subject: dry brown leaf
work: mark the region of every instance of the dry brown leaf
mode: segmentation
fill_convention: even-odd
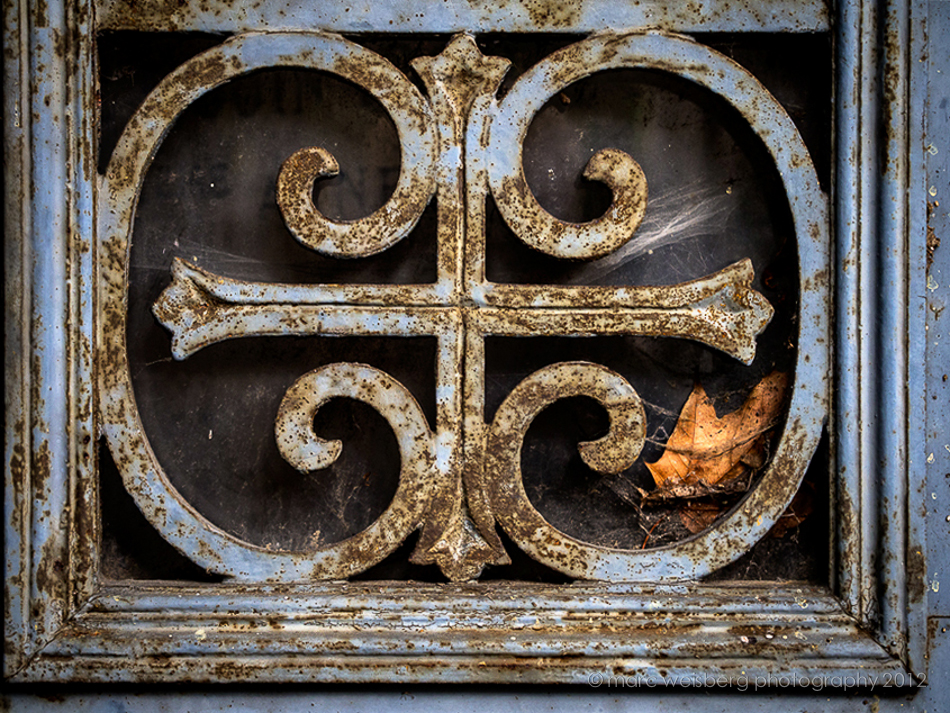
[[[790,531],[800,526],[812,512],[814,503],[813,486],[807,483],[796,494],[789,506],[776,522],[768,533],[770,537],[778,539],[783,537]],[[714,502],[690,501],[683,503],[677,510],[682,523],[690,533],[696,534],[708,528],[727,509],[722,504]]]
[[[741,477],[764,464],[767,444],[763,435],[775,425],[783,405],[788,379],[785,373],[773,372],[759,382],[739,409],[720,418],[701,384],[697,384],[683,408],[662,457],[656,462],[646,464],[658,488],[651,494],[651,499],[666,499],[670,497],[695,497],[712,492],[735,491]]]
[[[777,422],[784,402],[788,379],[785,373],[773,372],[756,385],[743,405],[734,412],[718,417],[712,402],[701,385],[697,384],[683,408],[662,457],[655,463],[647,464],[657,486],[654,491],[644,494],[644,501],[681,501],[678,511],[681,522],[693,535],[706,529],[730,506],[731,502],[697,501],[701,497],[713,495],[719,496],[744,492],[750,487],[753,473],[764,465],[768,456],[766,434]],[[779,518],[771,533],[773,537],[780,537],[803,521],[812,510],[812,495],[803,490],[795,498],[787,511]]]
[[[774,538],[781,538],[789,531],[799,526],[812,512],[814,505],[814,486],[806,482],[795,495],[789,506],[771,529],[769,535]]]
[[[719,516],[723,512],[723,508],[719,504],[711,502],[686,502],[677,510],[682,523],[690,533],[695,534],[709,527]]]

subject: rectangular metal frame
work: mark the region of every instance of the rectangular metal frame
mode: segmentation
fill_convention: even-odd
[[[4,674],[15,681],[400,681],[591,682],[590,675],[649,676],[685,685],[714,685],[715,677],[817,680],[831,686],[846,680],[909,685],[926,672],[926,598],[922,503],[925,480],[922,427],[909,418],[923,403],[924,302],[925,206],[910,190],[922,184],[920,108],[911,104],[910,67],[924,45],[922,8],[902,0],[840,3],[836,9],[836,166],[834,204],[836,320],[834,444],[835,580],[831,588],[761,583],[653,587],[580,583],[574,585],[339,583],[287,586],[194,585],[162,582],[125,584],[102,581],[98,573],[99,524],[96,477],[95,170],[96,113],[95,34],[98,28],[244,30],[264,27],[435,32],[462,30],[579,32],[658,25],[673,31],[827,31],[831,23],[823,4],[780,0],[756,4],[727,0],[700,5],[672,0],[644,6],[615,1],[580,3],[577,11],[532,15],[527,2],[476,5],[457,0],[426,21],[411,2],[390,18],[384,9],[345,18],[345,3],[262,3],[264,9],[237,13],[174,9],[161,2],[137,3],[134,15],[123,1],[51,0],[41,3],[5,3],[6,437],[5,543],[6,561]]]

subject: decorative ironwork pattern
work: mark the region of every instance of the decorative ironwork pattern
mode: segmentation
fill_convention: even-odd
[[[769,530],[795,494],[825,418],[826,321],[826,205],[805,146],[786,112],[746,70],[708,48],[679,36],[657,33],[595,36],[556,52],[519,78],[501,100],[495,96],[510,63],[503,58],[483,56],[470,35],[456,35],[440,55],[413,60],[428,98],[382,56],[338,36],[302,33],[242,34],[192,60],[165,79],[135,114],[118,144],[102,188],[111,212],[103,218],[103,330],[102,421],[126,486],[149,521],[180,551],[209,570],[248,581],[342,579],[385,559],[413,531],[422,528],[412,561],[437,564],[450,580],[475,579],[486,565],[508,562],[496,523],[528,554],[560,572],[583,579],[660,581],[697,578],[739,557]],[[610,186],[614,200],[602,217],[580,225],[556,219],[537,202],[525,180],[520,150],[532,118],[548,98],[587,75],[616,68],[651,68],[680,76],[724,97],[758,134],[782,176],[798,239],[801,291],[795,383],[784,434],[759,485],[726,517],[691,540],[652,550],[618,550],[581,542],[551,526],[527,499],[520,477],[521,442],[534,417],[551,402],[572,395],[587,395],[602,404],[610,416],[610,432],[601,440],[580,444],[581,457],[594,471],[616,473],[635,462],[644,443],[645,419],[639,395],[623,377],[596,363],[556,363],[523,379],[487,424],[484,405],[484,341],[489,336],[592,336],[626,334],[691,339],[715,348],[747,364],[755,357],[756,339],[772,317],[772,306],[752,286],[752,262],[744,259],[716,273],[674,286],[581,287],[492,283],[485,276],[485,196],[490,192],[506,222],[524,244],[555,258],[587,260],[611,254],[630,240],[647,211],[648,178],[633,156],[607,147],[590,158],[584,176]],[[348,222],[330,221],[312,203],[312,183],[340,170],[327,150],[304,146],[286,159],[277,182],[277,199],[288,229],[303,246],[338,259],[358,258],[385,251],[409,234],[433,196],[438,208],[438,271],[435,283],[414,285],[310,285],[253,283],[218,275],[176,259],[170,284],[153,306],[154,315],[173,333],[172,354],[181,360],[218,341],[252,336],[319,335],[433,336],[438,340],[435,430],[409,391],[389,375],[366,364],[335,363],[302,375],[287,392],[276,416],[275,434],[281,455],[302,473],[326,467],[340,454],[341,443],[321,440],[312,432],[313,415],[328,399],[339,396],[365,401],[386,418],[398,438],[401,466],[396,496],[380,518],[353,538],[303,551],[273,551],[242,541],[204,519],[170,484],[149,444],[135,405],[125,350],[128,250],[138,194],[152,157],[176,117],[199,96],[240,75],[265,67],[301,67],[331,72],[364,88],[381,102],[396,126],[403,155],[398,185],[388,202],[366,218]]]

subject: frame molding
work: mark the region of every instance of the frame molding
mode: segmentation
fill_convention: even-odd
[[[104,588],[28,669],[31,680],[134,681],[210,681],[381,682],[543,682],[588,683],[592,674],[648,678],[674,685],[704,685],[710,675],[763,680],[785,674],[833,685],[834,677],[912,683],[902,664],[860,629],[834,598],[818,588],[789,587],[777,592],[767,585],[732,587],[645,587],[593,584],[546,586],[492,584],[489,600],[481,587],[462,585],[366,585],[353,583],[318,586],[252,587],[109,586]]]
[[[923,406],[923,338],[924,202],[910,192],[921,180],[921,131],[910,97],[910,71],[925,41],[921,5],[900,0],[840,2],[837,11],[836,192],[834,197],[836,346],[835,491],[837,559],[833,589],[757,583],[738,585],[415,585],[340,583],[289,586],[141,584],[130,586],[102,581],[98,574],[98,498],[96,482],[95,325],[95,27],[96,6],[87,0],[56,0],[35,4],[22,0],[5,3],[6,429],[5,549],[6,553],[4,674],[13,681],[342,681],[589,682],[591,673],[650,677],[680,685],[711,685],[710,676],[800,676],[832,686],[847,676],[892,676],[893,684],[915,685],[914,676],[926,673],[926,599],[922,503],[923,431],[909,416]],[[827,17],[814,27],[793,27],[773,21],[725,21],[731,1],[702,30],[825,30]],[[507,2],[483,26],[516,32],[521,26],[520,3]],[[157,2],[137,29],[183,29],[184,12],[163,15]],[[125,27],[120,0],[101,3],[102,28]],[[589,14],[559,23],[557,31],[589,31]],[[201,29],[248,29],[269,19],[240,18],[237,27],[199,25]],[[663,23],[664,30],[696,31],[696,19]],[[678,0],[662,4],[669,18],[683,10]],[[443,32],[451,24],[414,27],[402,29]]]

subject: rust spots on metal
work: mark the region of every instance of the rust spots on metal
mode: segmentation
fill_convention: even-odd
[[[33,574],[38,591],[48,594],[53,594],[60,587],[63,580],[64,567],[62,559],[57,555],[56,546],[52,541],[47,541],[40,548],[41,555],[39,563],[34,569]]]
[[[45,503],[41,495],[45,490],[51,474],[51,460],[48,441],[41,441],[32,458],[30,474],[35,498],[34,507],[44,507]]]
[[[908,546],[906,557],[906,576],[908,604],[918,604],[923,601],[924,595],[926,590],[927,578],[926,556],[922,547],[912,541]]]
[[[883,38],[883,55],[881,83],[881,98],[880,102],[881,120],[885,140],[880,143],[880,168],[881,176],[893,180],[898,180],[902,171],[906,171],[909,161],[905,148],[907,127],[905,113],[907,109],[905,76],[909,75],[905,56],[906,40],[902,39],[899,22],[891,20],[886,26]],[[890,212],[900,210],[896,203],[886,209]],[[897,12],[894,6],[888,6],[888,12],[892,15]]]
[[[540,29],[545,30],[573,27],[578,21],[581,13],[581,3],[567,2],[551,2],[547,0],[529,0],[523,4],[533,24]]]
[[[187,65],[187,69],[177,77],[183,89],[189,92],[202,87],[215,86],[225,80],[228,63],[221,57],[213,55]]]
[[[830,277],[828,269],[823,269],[816,272],[812,275],[806,278],[802,285],[802,291],[813,292],[824,291],[830,286]]]
[[[23,419],[21,417],[14,423],[10,432],[12,435],[12,444],[10,450],[11,454],[8,464],[9,471],[12,477],[13,482],[21,483],[29,472],[27,467],[26,456],[26,449],[24,443],[24,436],[25,436]]]
[[[935,252],[940,246],[941,240],[936,234],[930,221],[937,207],[937,202],[928,201],[927,206],[926,250],[926,268],[928,275],[933,264]]]
[[[583,175],[608,185],[615,199],[602,217],[580,225],[557,220],[538,205],[524,179],[520,148],[529,120],[550,89],[600,70],[643,64],[637,48],[669,47],[682,55],[678,61],[651,61],[649,67],[707,79],[747,81],[746,74],[690,40],[659,34],[595,37],[553,54],[534,73],[545,82],[541,91],[522,76],[501,101],[494,96],[510,62],[481,54],[471,35],[457,35],[440,55],[412,61],[428,92],[427,100],[386,60],[335,35],[273,35],[235,37],[174,73],[149,97],[121,140],[108,173],[104,204],[116,229],[103,240],[103,420],[124,482],[152,523],[184,553],[212,571],[247,580],[290,581],[343,578],[369,568],[421,527],[412,562],[437,564],[452,581],[475,579],[486,565],[509,562],[495,527],[496,521],[530,556],[573,577],[609,580],[680,579],[735,558],[751,545],[751,532],[764,534],[792,498],[810,455],[814,427],[792,417],[772,467],[742,505],[709,531],[717,543],[690,541],[662,555],[592,546],[556,530],[530,504],[521,481],[520,456],[524,435],[537,414],[555,400],[582,393],[606,408],[611,426],[607,437],[579,445],[580,458],[595,471],[615,474],[636,462],[645,439],[645,416],[639,396],[628,382],[602,365],[583,362],[558,363],[533,373],[513,390],[488,425],[484,413],[484,336],[537,336],[644,335],[692,339],[712,346],[748,364],[754,359],[757,339],[773,316],[773,307],[753,286],[752,262],[744,259],[716,273],[671,286],[584,287],[492,284],[484,277],[484,196],[489,187],[506,221],[529,247],[561,259],[594,259],[612,253],[630,239],[648,211],[647,177],[633,157],[609,146],[594,154]],[[327,148],[305,145],[285,160],[277,181],[277,201],[291,235],[305,246],[338,259],[357,259],[387,249],[410,231],[437,190],[439,274],[435,285],[287,285],[244,282],[175,259],[170,283],[153,306],[154,315],[172,332],[172,354],[179,360],[214,342],[251,336],[373,334],[387,336],[434,335],[441,341],[436,377],[439,396],[434,430],[405,386],[371,365],[335,363],[302,375],[287,391],[276,414],[274,436],[281,455],[305,477],[315,477],[337,458],[345,444],[320,440],[313,431],[313,415],[331,397],[353,398],[371,405],[391,424],[401,450],[398,492],[383,515],[365,530],[342,542],[324,543],[316,532],[305,552],[274,551],[243,542],[208,523],[168,483],[141,430],[124,351],[128,240],[142,177],[169,123],[193,100],[221,82],[251,69],[249,47],[276,66],[308,66],[336,73],[372,92],[394,119],[403,149],[399,183],[390,201],[372,215],[353,221],[331,221],[317,211],[312,198],[313,181],[334,175],[340,168]],[[538,2],[546,23],[574,22],[571,12]],[[803,292],[825,293],[828,275],[817,270],[802,281]],[[810,234],[806,225],[801,240],[821,240],[820,230]]]
[[[34,26],[37,28],[45,28],[49,26],[48,12],[48,8],[46,0],[37,0],[34,4],[33,17]]]
[[[145,101],[139,111],[145,114],[151,114],[170,122],[193,99],[196,92],[202,92],[219,85],[224,82],[240,70],[240,62],[235,63],[236,58],[226,58],[217,53],[208,52],[194,59],[182,67],[159,85]]]

